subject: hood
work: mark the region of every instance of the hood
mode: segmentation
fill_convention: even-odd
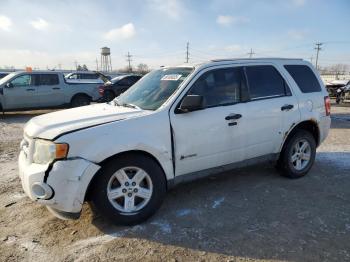
[[[97,104],[64,110],[46,114],[32,118],[26,125],[24,131],[27,136],[32,137],[37,137],[50,140],[64,133],[97,125],[115,121],[122,120],[151,113],[153,111],[147,111],[138,109],[122,107],[104,103],[106,104]]]

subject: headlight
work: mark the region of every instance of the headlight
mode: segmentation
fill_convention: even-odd
[[[62,159],[66,157],[68,153],[68,151],[69,145],[65,143],[56,143],[49,141],[38,139],[36,140],[35,141],[33,159],[34,163],[41,164],[47,164],[57,159]]]

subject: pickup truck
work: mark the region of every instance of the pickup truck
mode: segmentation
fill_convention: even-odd
[[[46,71],[38,71],[32,72],[18,71],[10,74],[0,80],[0,108],[3,112],[8,111],[25,110],[29,109],[48,108],[62,107],[66,106],[75,107],[91,104],[89,102],[98,100],[101,96],[98,91],[98,87],[100,84],[91,82],[87,80],[76,83],[66,80],[62,72]]]

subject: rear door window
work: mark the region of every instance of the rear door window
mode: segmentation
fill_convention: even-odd
[[[250,97],[251,100],[284,96],[286,95],[290,95],[289,89],[285,81],[278,71],[274,67],[270,65],[249,66],[245,67],[249,87]]]
[[[40,74],[39,77],[39,85],[58,85],[59,83],[58,75],[56,74]]]
[[[285,69],[287,70],[299,87],[300,90],[304,93],[318,92],[321,91],[321,87],[315,75],[312,70],[308,66],[304,65],[284,65]]]

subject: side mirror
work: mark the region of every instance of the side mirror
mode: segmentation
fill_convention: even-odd
[[[181,103],[179,108],[176,110],[178,114],[179,113],[185,113],[202,109],[203,107],[203,96],[199,95],[189,95],[185,96]]]
[[[8,82],[5,86],[7,88],[13,88],[14,87],[12,83]]]

